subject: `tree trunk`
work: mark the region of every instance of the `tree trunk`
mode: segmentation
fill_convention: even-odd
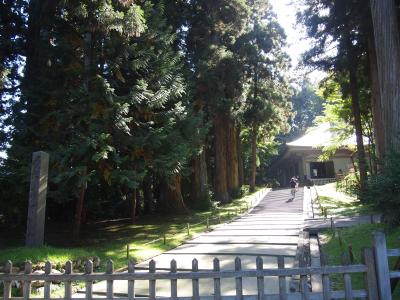
[[[180,214],[186,214],[189,212],[184,202],[183,197],[181,191],[181,174],[174,174],[169,183],[164,179],[162,183],[161,193],[164,193],[163,203],[159,203],[162,205],[162,210],[167,213]]]
[[[208,179],[206,159],[206,153],[204,148],[199,155],[192,159],[192,166],[193,172],[191,178],[191,197],[192,203],[194,208],[199,209],[206,209],[210,207],[210,201],[208,183]]]
[[[25,126],[31,129],[34,134],[25,135],[23,143],[28,146],[32,146],[37,150],[45,146],[49,141],[45,138],[40,138],[36,132],[40,126],[40,121],[42,117],[38,112],[42,112],[47,110],[45,98],[43,100],[43,93],[38,89],[41,85],[44,74],[48,71],[48,65],[50,57],[50,41],[49,32],[53,29],[51,28],[59,1],[53,0],[30,0],[28,9],[29,17],[27,31],[27,38],[25,46],[26,55],[26,59],[24,75],[21,81],[21,87],[22,97],[26,102]],[[40,99],[42,101],[33,101]]]
[[[137,195],[136,190],[135,188],[132,192],[131,199],[131,207],[130,205],[131,211],[131,223],[134,224],[135,224],[136,219],[136,215],[137,209],[136,211],[137,205]]]
[[[242,187],[244,184],[244,168],[243,155],[242,142],[240,136],[240,131],[241,133],[240,127],[238,127],[236,132],[237,136],[238,160],[238,165],[239,183],[239,187]]]
[[[398,15],[398,11],[394,0],[371,0],[371,9],[373,22],[378,73],[381,96],[382,119],[384,126],[384,130],[385,136],[384,141],[385,145],[384,152],[386,155],[392,151],[400,152],[400,50],[400,39]]]
[[[375,155],[377,160],[378,166],[381,161],[384,154],[384,147],[385,135],[383,125],[382,114],[382,110],[381,103],[382,103],[377,64],[375,46],[373,36],[368,39],[368,53],[370,65],[370,70],[371,92],[371,105],[373,118],[373,123],[375,143]]]
[[[232,198],[236,198],[239,194],[239,170],[238,161],[237,142],[236,137],[237,139],[236,128],[234,121],[229,121],[228,126],[228,133],[226,153],[227,153],[227,182],[229,194]]]
[[[76,202],[75,212],[73,230],[73,240],[77,241],[78,240],[79,240],[81,226],[82,220],[82,215],[84,203],[85,193],[86,193],[87,185],[85,181],[80,187],[79,196]],[[82,173],[82,176],[85,177],[87,176],[87,169],[85,168]]]
[[[255,125],[253,125],[251,136],[251,166],[250,185],[250,192],[254,192],[255,191],[256,183],[256,178],[257,158],[257,145],[258,127]]]
[[[354,171],[355,176],[358,183],[360,182],[360,179],[358,175],[358,170],[354,160],[354,154],[356,153],[352,153],[350,157],[351,161]]]
[[[148,173],[145,177],[142,184],[143,193],[144,207],[144,214],[146,215],[153,214],[154,212],[154,203],[152,185],[152,178],[151,174]]]
[[[356,133],[357,149],[359,167],[360,177],[360,190],[362,194],[366,191],[367,179],[367,167],[366,158],[363,140],[363,134],[361,118],[360,107],[359,94],[357,78],[356,71],[356,67],[350,66],[350,85],[352,101],[352,108],[354,120],[354,125]]]
[[[215,192],[216,200],[224,204],[229,203],[230,199],[228,192],[227,179],[227,157],[226,153],[227,145],[227,117],[220,114],[217,114],[214,118],[215,142]]]

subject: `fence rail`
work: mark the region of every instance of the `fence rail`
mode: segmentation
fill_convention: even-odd
[[[64,299],[72,299],[71,282],[79,281],[85,283],[85,299],[104,299],[104,297],[93,297],[93,282],[98,281],[107,281],[106,299],[147,299],[151,300],[158,299],[184,300],[189,299],[194,300],[199,299],[204,300],[209,299],[220,300],[236,299],[234,300],[267,299],[348,299],[359,298],[378,299],[371,297],[370,290],[353,290],[351,284],[351,273],[364,273],[367,278],[375,275],[370,272],[373,268],[367,266],[373,264],[372,249],[364,252],[364,260],[368,263],[360,265],[329,266],[315,267],[285,268],[283,255],[277,257],[278,268],[272,268],[264,269],[262,257],[257,257],[256,262],[257,268],[253,270],[243,269],[241,260],[238,256],[234,262],[235,266],[234,270],[220,270],[220,261],[216,257],[213,262],[213,269],[206,271],[198,271],[198,262],[195,258],[192,262],[192,270],[188,272],[177,272],[177,261],[171,260],[169,271],[160,271],[156,269],[156,263],[153,259],[149,264],[149,268],[147,272],[135,270],[134,262],[130,262],[126,273],[113,273],[113,262],[108,261],[106,273],[93,273],[93,262],[87,261],[84,273],[73,273],[72,262],[66,262],[65,274],[51,274],[52,266],[50,262],[46,263],[45,274],[32,274],[32,265],[29,261],[25,265],[25,271],[21,274],[12,274],[12,263],[8,262],[6,266],[6,273],[0,274],[0,280],[4,282],[4,292],[3,299],[31,299],[31,282],[44,281],[44,299],[51,299],[51,282],[65,282]],[[317,293],[310,291],[308,284],[310,276],[319,273],[323,278],[323,293]],[[192,297],[178,297],[177,280],[190,280],[192,285]],[[171,297],[156,297],[156,283],[160,280],[170,280]],[[344,290],[338,291],[333,291],[328,277],[334,274],[341,274],[347,283]],[[199,279],[208,279],[213,280],[213,296],[200,296],[199,289]],[[243,295],[243,278],[255,278],[257,283],[257,294],[251,295]],[[278,281],[279,294],[266,294],[264,284],[265,277],[277,277]],[[114,284],[115,280],[123,280],[128,282],[127,298],[114,296]],[[291,293],[287,291],[287,278],[295,275],[300,276],[301,288],[299,292]],[[222,295],[221,280],[234,279],[236,296]],[[135,297],[135,284],[139,281],[149,281],[148,297]],[[23,282],[23,298],[11,297],[11,281]]]
[[[156,262],[152,259],[147,270],[136,269],[133,261],[129,261],[127,273],[115,273],[112,261],[108,261],[105,273],[93,272],[93,262],[89,260],[85,265],[85,271],[81,273],[73,273],[73,263],[70,261],[65,264],[64,273],[52,273],[53,267],[50,262],[45,263],[44,274],[35,274],[32,270],[32,263],[28,261],[25,265],[24,271],[20,273],[13,273],[13,264],[9,261],[5,264],[4,273],[0,273],[0,280],[3,284],[3,293],[2,298],[6,300],[32,299],[32,284],[41,281],[43,285],[43,297],[33,299],[61,299],[52,297],[52,285],[60,282],[64,284],[63,299],[84,299],[147,300],[276,300],[314,300],[349,299],[391,300],[391,280],[400,278],[400,271],[389,269],[388,257],[400,256],[400,249],[387,249],[384,233],[374,233],[373,248],[364,248],[362,252],[362,264],[350,264],[348,259],[344,254],[341,266],[331,266],[327,265],[325,256],[321,260],[322,267],[304,267],[286,268],[284,256],[277,256],[276,262],[279,268],[264,268],[264,260],[259,256],[255,260],[256,269],[242,269],[242,260],[237,256],[234,262],[234,269],[221,270],[221,262],[216,257],[213,261],[213,268],[208,270],[199,270],[198,261],[194,258],[191,270],[183,271],[177,269],[177,261],[171,260],[169,269],[157,269]],[[322,275],[322,291],[312,291],[309,286],[310,278],[314,275]],[[157,295],[157,284],[161,282],[170,281],[170,291],[169,296],[163,296]],[[178,281],[186,280],[192,292],[190,297],[179,295]],[[352,277],[355,273],[364,275],[364,289],[353,289]],[[288,288],[288,279],[297,275],[300,279],[299,291],[290,292]],[[123,294],[114,292],[114,282],[118,280],[127,282],[127,292]],[[334,290],[331,279],[333,275],[342,277],[344,284],[343,290]],[[12,282],[21,282],[23,297],[12,297]],[[73,294],[72,286],[73,282],[83,282],[85,286],[84,295]],[[99,295],[93,291],[94,282],[105,281],[106,290],[103,295]],[[265,286],[265,278],[276,278],[275,294],[272,294],[271,285]],[[243,279],[253,278],[255,284],[252,290],[243,285]],[[208,279],[209,288],[206,294],[200,292],[200,283],[205,284],[204,279]],[[234,289],[228,293],[223,287],[227,280],[234,284]],[[147,282],[145,286],[146,291],[136,294],[140,282]],[[233,290],[236,295],[230,295]]]

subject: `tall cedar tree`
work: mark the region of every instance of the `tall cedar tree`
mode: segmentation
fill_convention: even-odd
[[[144,1],[140,6],[130,1],[67,1],[30,1],[29,20],[26,48],[27,54],[21,101],[14,108],[12,145],[9,151],[8,168],[14,177],[27,178],[30,154],[34,151],[41,150],[51,152],[49,204],[57,202],[61,204],[75,202],[75,215],[74,236],[78,237],[85,208],[96,203],[96,196],[107,190],[108,196],[130,199],[133,221],[135,216],[137,189],[148,171],[155,173],[164,192],[166,208],[173,212],[186,211],[180,191],[180,178],[187,166],[188,159],[196,152],[196,136],[191,133],[199,124],[188,108],[184,96],[185,84],[180,72],[182,59],[174,47],[176,37],[166,22],[163,2]],[[20,206],[25,206],[26,195],[22,194]]]
[[[265,1],[253,1],[249,1],[252,9],[251,16],[248,25],[248,31],[239,38],[235,45],[238,49],[238,54],[244,66],[244,75],[248,82],[248,86],[247,99],[244,110],[244,124],[248,126],[251,133],[251,157],[250,190],[255,192],[257,164],[257,147],[260,131],[268,132],[271,137],[278,130],[279,132],[287,121],[289,108],[288,97],[288,89],[285,79],[284,74],[288,66],[288,57],[282,50],[285,44],[285,35],[272,12],[271,6]]]
[[[356,132],[358,163],[360,175],[360,187],[361,193],[365,192],[367,180],[367,164],[363,138],[363,130],[361,113],[362,109],[361,84],[365,75],[363,69],[366,63],[366,52],[367,34],[365,30],[364,16],[368,13],[368,8],[363,1],[348,1],[342,0],[333,2],[324,0],[314,1],[305,0],[304,3],[307,7],[300,18],[307,27],[309,36],[314,38],[316,46],[305,55],[305,62],[310,65],[316,66],[332,72],[342,86],[345,95],[350,95],[352,101],[353,123]],[[337,53],[328,50],[336,45]],[[344,81],[341,79],[348,78]]]
[[[232,47],[236,39],[243,31],[248,14],[248,7],[246,1],[242,0],[229,1],[225,0],[210,1],[202,0],[190,1],[189,7],[187,47],[188,59],[195,73],[195,83],[194,102],[197,110],[206,112],[213,125],[215,156],[215,171],[214,190],[216,199],[222,203],[228,203],[239,188],[239,161],[237,153],[231,153],[232,149],[237,149],[237,127],[232,117],[231,112],[239,100],[242,93],[243,84],[241,76],[241,67],[232,51]],[[202,170],[194,170],[195,174],[199,174],[199,184],[205,185],[206,176],[202,175],[204,171],[204,155],[197,158],[198,162],[194,164],[194,168],[202,168]]]
[[[375,50],[371,54],[371,58],[376,59],[374,72],[376,72],[377,76],[374,83],[379,87],[381,94],[377,101],[379,101],[377,105],[382,111],[381,120],[383,124],[383,129],[379,132],[383,134],[383,147],[381,147],[382,154],[400,151],[400,50],[400,29],[399,16],[400,14],[399,3],[394,0],[381,0],[383,1],[370,0],[374,33]]]

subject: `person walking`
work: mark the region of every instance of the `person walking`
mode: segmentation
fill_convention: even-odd
[[[298,183],[297,179],[293,176],[290,181],[290,185],[292,198],[293,199],[295,198],[296,188],[297,190]]]

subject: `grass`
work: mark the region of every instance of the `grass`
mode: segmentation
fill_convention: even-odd
[[[361,263],[361,249],[364,247],[372,247],[372,236],[374,231],[385,231],[387,242],[387,248],[400,248],[400,228],[388,228],[382,224],[364,224],[348,228],[344,228],[336,231],[335,236],[332,231],[328,231],[320,235],[320,240],[322,244],[322,251],[328,255],[328,265],[341,265],[341,254],[349,251],[349,247],[351,245],[355,260],[354,263]],[[360,289],[364,288],[363,278],[361,274],[353,274],[352,279],[353,289]],[[332,277],[333,286],[335,290],[343,289],[344,285],[342,277],[339,275]],[[400,288],[398,285],[392,299],[400,299]],[[389,261],[391,267],[394,265],[396,258],[391,258]]]
[[[334,231],[330,230],[319,234],[321,246],[321,251],[327,255],[329,265],[342,265],[341,257],[344,252],[350,256],[350,247],[353,254],[355,264],[361,264],[361,251],[363,247],[372,247],[372,236],[375,231],[384,231],[386,235],[387,243],[388,248],[400,248],[400,228],[390,228],[383,224],[364,224],[347,228],[337,229]],[[335,183],[320,186],[316,186],[318,193],[321,206],[327,209],[328,216],[338,217],[339,216],[347,216],[368,215],[376,213],[371,207],[362,203],[355,197],[336,191]],[[365,288],[362,274],[352,274],[352,281],[353,289],[361,289]],[[334,290],[344,290],[344,285],[343,277],[339,275],[335,275],[331,277]],[[398,285],[392,299],[400,299],[400,288]],[[390,266],[394,266],[396,258],[390,258],[389,262]]]
[[[136,224],[130,224],[128,220],[120,220],[109,222],[102,222],[86,226],[81,237],[82,244],[78,245],[68,244],[69,238],[69,231],[59,231],[57,239],[52,246],[47,246],[29,249],[22,246],[10,246],[0,250],[0,266],[8,260],[14,261],[14,265],[22,265],[24,261],[29,260],[35,265],[40,264],[48,260],[60,269],[67,260],[79,262],[96,257],[100,258],[101,263],[98,271],[104,271],[106,260],[113,259],[115,270],[127,266],[127,244],[130,248],[130,258],[138,262],[144,261],[161,253],[176,247],[188,239],[206,230],[206,219],[210,217],[210,225],[217,224],[219,220],[224,223],[239,213],[239,209],[246,210],[250,205],[250,194],[240,199],[235,200],[231,203],[205,212],[195,212],[191,215],[174,217],[158,217],[139,219]],[[190,236],[187,235],[187,224],[190,224]],[[164,235],[166,239],[165,244],[163,239]],[[156,238],[161,240],[153,242]]]
[[[374,213],[373,209],[369,206],[361,203],[357,198],[353,197],[338,191],[336,191],[336,183],[332,183],[321,186],[316,186],[318,193],[321,206],[326,208],[329,216],[345,216],[368,215]]]

